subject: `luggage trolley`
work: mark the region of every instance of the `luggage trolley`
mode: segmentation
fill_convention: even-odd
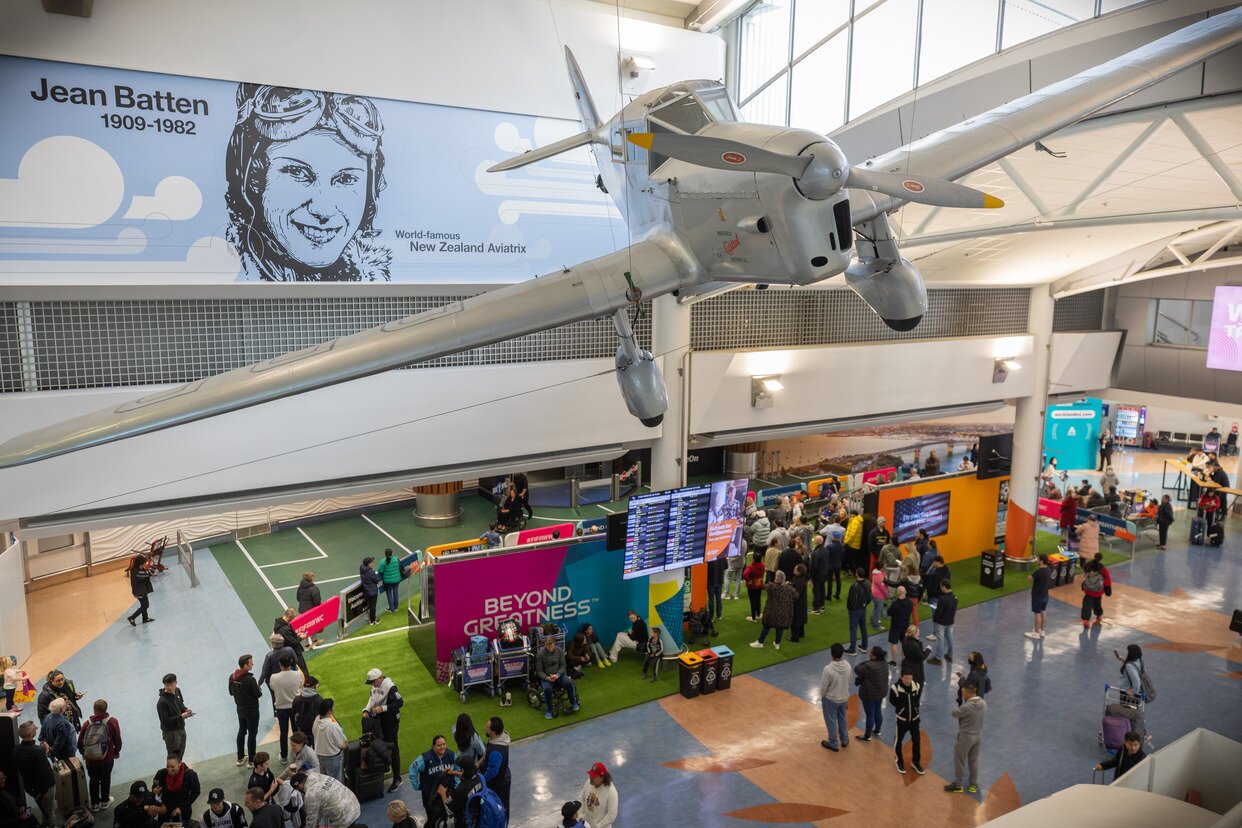
[[[1145,727],[1145,700],[1140,696],[1136,696],[1118,687],[1106,684],[1105,689],[1102,723],[1098,742],[1111,754],[1123,746],[1125,733],[1129,731],[1137,732],[1142,738],[1145,745],[1151,743]]]
[[[516,621],[508,620],[499,624],[498,637],[492,643],[492,654],[494,669],[496,692],[504,699],[507,683],[511,681],[519,681],[524,691],[530,689],[531,665],[531,651],[528,638],[522,635]]]
[[[452,652],[452,663],[450,681],[453,688],[457,691],[462,702],[466,700],[468,690],[472,687],[482,687],[490,696],[495,697],[494,674],[492,657],[485,647],[481,653],[472,652],[473,648],[459,647]]]

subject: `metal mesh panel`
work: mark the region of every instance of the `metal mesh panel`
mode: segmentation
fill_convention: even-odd
[[[1101,331],[1104,306],[1105,290],[1098,290],[1074,295],[1055,301],[1053,327],[1053,331]]]
[[[1027,329],[1030,290],[1023,288],[987,289],[933,289],[928,291],[928,311],[917,328],[908,332],[891,331],[853,290],[768,289],[764,290],[737,290],[699,302],[692,307],[691,348],[696,350],[750,349],[1024,333]]]
[[[21,358],[19,344],[19,335],[16,302],[0,302],[0,393],[18,391],[22,390]]]
[[[39,390],[51,390],[189,382],[464,299],[473,294],[439,296],[254,300],[250,299],[187,300],[39,301],[29,302]],[[616,352],[616,338],[610,320],[590,320],[418,364],[414,368],[610,357]],[[3,303],[0,310],[0,389],[23,390],[15,303]],[[633,321],[639,342],[650,348],[650,313]]]

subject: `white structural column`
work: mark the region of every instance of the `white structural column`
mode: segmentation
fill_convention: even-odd
[[[1028,321],[1028,330],[1033,338],[1032,370],[1034,374],[1033,390],[1030,396],[1017,399],[1016,406],[1010,493],[1006,520],[1005,553],[1010,559],[1025,559],[1032,556],[1042,458],[1042,442],[1048,393],[1053,327],[1054,303],[1048,283],[1031,287]]]
[[[678,302],[675,296],[665,295],[652,301],[653,323],[652,354],[662,358],[664,381],[667,389],[668,407],[662,425],[661,437],[655,440],[652,447],[652,459],[649,477],[652,489],[668,489],[685,485],[686,404],[685,381],[681,368],[689,369],[688,357],[690,345],[691,308]]]

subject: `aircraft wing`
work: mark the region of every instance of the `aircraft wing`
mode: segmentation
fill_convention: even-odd
[[[15,466],[178,425],[581,320],[608,315],[643,298],[650,299],[699,281],[698,266],[672,238],[651,237],[630,247],[547,276],[506,287],[354,334],[126,402],[118,407],[77,417],[12,438],[0,446],[0,468]]]
[[[1097,111],[1228,48],[1242,42],[1242,6],[1195,23],[1123,55],[1009,103],[925,137],[861,165],[866,168],[894,172],[906,171],[953,180],[964,176],[1091,115]],[[855,189],[851,190],[852,220],[855,225],[905,204],[904,200]]]

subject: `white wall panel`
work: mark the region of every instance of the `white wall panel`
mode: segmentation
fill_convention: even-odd
[[[194,497],[465,463],[654,439],[661,429],[647,429],[627,412],[612,372],[612,359],[395,371],[175,428],[0,472],[0,510],[5,518]],[[151,387],[126,391],[41,393],[0,395],[0,440],[49,423],[156,391]]]
[[[24,576],[20,545],[14,544],[0,553],[0,654],[16,656],[18,664],[23,663],[31,654],[24,582]]]
[[[124,0],[96,3],[91,19],[46,13],[38,2],[6,3],[4,26],[0,27],[0,53],[37,58],[228,80],[259,82],[491,110],[577,119],[577,113],[564,69],[563,46],[573,48],[604,117],[620,107],[617,49],[652,56],[656,65],[649,78],[653,87],[690,77],[723,78],[724,43],[717,37],[618,16],[610,6],[577,0],[455,0],[451,2],[372,0],[364,4],[325,0]]]
[[[988,337],[747,352],[700,352],[692,354],[690,433],[710,433],[987,401],[1030,395],[1033,385],[1033,371],[1015,371],[1002,386],[991,383],[995,358],[1003,356],[1029,357],[1034,339],[1025,335],[1014,337]],[[751,406],[751,375],[780,374],[784,386],[772,408],[760,409]]]
[[[1121,332],[1105,331],[1101,332],[1067,332],[1054,334],[1050,370],[1050,394],[1057,394],[1102,389],[1110,384],[1112,369],[1122,337]]]

